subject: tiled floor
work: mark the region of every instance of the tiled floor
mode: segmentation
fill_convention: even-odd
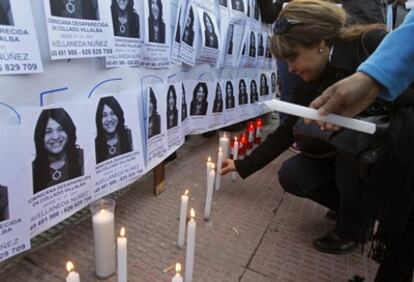
[[[205,162],[208,155],[216,156],[217,138],[205,139],[195,136],[179,150],[178,159],[167,166],[166,191],[156,198],[152,193],[152,178],[149,174],[136,183],[133,188],[119,198],[116,204],[116,231],[122,226],[127,227],[128,247],[128,281],[171,281],[173,270],[165,274],[162,270],[178,262],[185,263],[185,249],[178,249],[175,244],[178,230],[179,198],[185,189],[191,189],[189,207],[194,207],[197,215],[197,233],[194,281],[241,281],[246,282],[297,281],[346,281],[357,273],[368,281],[372,281],[376,270],[376,265],[359,252],[349,255],[328,255],[319,253],[312,248],[312,240],[332,228],[333,223],[324,217],[326,209],[308,200],[295,197],[284,193],[278,182],[276,173],[283,160],[291,156],[292,152],[287,152],[260,171],[245,180],[231,181],[229,176],[222,179],[222,189],[214,194],[214,201],[211,220],[207,222],[200,219],[204,209],[205,189]],[[63,236],[47,246],[32,252],[0,274],[0,282],[64,281],[66,275],[65,264],[67,260],[73,260],[81,277],[81,281],[95,281],[91,220],[87,220],[65,232]],[[115,275],[104,281],[118,281]]]

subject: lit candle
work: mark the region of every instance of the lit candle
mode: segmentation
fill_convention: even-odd
[[[183,282],[183,279],[181,275],[180,276],[181,269],[181,265],[180,263],[176,263],[175,270],[176,268],[176,273],[174,277],[173,277],[171,282]]]
[[[106,209],[102,209],[94,215],[92,219],[93,223],[94,244],[95,248],[95,258],[96,276],[103,278],[108,277],[114,273],[116,269],[115,256],[115,243],[114,220],[114,214]]]
[[[185,282],[192,282],[193,274],[194,260],[195,246],[196,228],[195,213],[194,209],[191,209],[190,214],[191,218],[188,224],[187,233],[187,241],[186,254],[185,275]]]
[[[221,174],[220,174],[222,166],[223,158],[223,152],[221,147],[219,147],[217,162],[217,171],[215,181],[215,190],[218,191],[220,190],[221,180]]]
[[[220,136],[219,142],[219,146],[222,148],[223,152],[223,159],[224,159],[228,158],[229,154],[229,139],[226,133],[225,132],[221,138]]]
[[[238,151],[239,147],[237,139],[237,137],[235,137],[234,142],[233,149],[232,153],[233,151],[233,159],[234,161],[238,159]],[[233,171],[231,175],[231,178],[233,181],[236,180],[237,174],[237,172]]]
[[[215,170],[214,163],[211,168],[208,176],[209,178],[207,189],[205,206],[204,217],[205,220],[209,220],[211,211],[212,202],[213,194],[213,190],[215,174]]]
[[[126,228],[122,227],[120,233],[120,237],[117,238],[117,248],[118,276],[118,282],[126,282],[127,280],[127,239],[125,236],[125,229]]]
[[[186,190],[184,194],[184,195],[181,196],[180,218],[179,219],[179,228],[177,244],[179,247],[183,247],[185,238],[185,234],[186,220],[187,215],[188,197],[188,190]]]
[[[211,158],[209,155],[206,165],[206,175],[208,176],[210,169],[211,171],[211,166],[213,165],[213,161],[212,163]]]
[[[80,282],[80,277],[78,273],[74,271],[74,266],[72,262],[70,261],[68,261],[66,265],[66,268],[69,273],[68,274],[66,278],[66,282]]]

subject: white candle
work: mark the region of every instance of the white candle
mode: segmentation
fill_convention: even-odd
[[[96,276],[103,278],[108,277],[114,273],[116,269],[115,256],[115,243],[114,220],[114,214],[106,209],[102,209],[94,215],[92,219],[93,224],[93,228],[95,252],[95,258]]]
[[[172,278],[171,282],[183,282],[183,279],[181,275],[180,274],[181,268],[181,264],[179,263],[177,263],[175,267],[176,271],[176,273],[174,277]]]
[[[222,148],[223,152],[223,157],[224,159],[228,158],[229,154],[229,137],[228,139],[227,135],[223,135],[219,140],[219,146]]]
[[[210,171],[213,164],[212,160],[211,162],[211,158],[209,155],[206,165],[206,173],[207,179],[208,181],[208,176]]]
[[[118,282],[127,282],[127,239],[125,236],[125,229],[126,228],[122,227],[120,233],[120,237],[117,238],[117,252],[118,272]]]
[[[297,116],[304,118],[326,122],[350,129],[366,133],[371,134],[375,133],[376,129],[376,125],[373,123],[363,121],[334,114],[331,114],[324,116],[319,115],[317,110],[307,107],[301,106],[294,104],[277,100],[271,100],[263,102],[269,109]]]
[[[185,275],[185,282],[192,282],[193,274],[194,260],[195,246],[196,228],[195,213],[194,209],[191,209],[190,213],[191,217],[191,218],[188,224],[187,233],[187,241],[186,254]]]
[[[66,278],[66,282],[80,282],[80,277],[78,273],[74,271],[74,266],[72,262],[70,261],[68,261],[66,265],[66,268],[69,273],[68,274]]]
[[[237,139],[237,137],[235,137],[233,148],[233,159],[234,161],[238,159],[238,151],[239,147]],[[236,180],[237,174],[237,172],[233,171],[231,175],[231,178],[233,181]]]
[[[184,245],[185,235],[186,219],[187,215],[188,199],[188,190],[186,190],[184,194],[184,195],[181,196],[180,218],[179,219],[179,228],[177,244],[179,247],[183,247]]]
[[[223,158],[223,152],[221,147],[219,147],[217,162],[217,171],[215,181],[215,190],[218,191],[220,190],[221,182],[221,174],[220,174],[222,166]]]
[[[209,178],[207,189],[205,206],[204,217],[205,220],[209,220],[210,216],[212,203],[214,183],[215,173],[215,169],[214,164],[213,164],[209,174],[208,176]]]

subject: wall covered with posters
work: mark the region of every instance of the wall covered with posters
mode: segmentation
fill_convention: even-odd
[[[269,52],[271,28],[261,23],[257,5],[255,0],[47,0],[0,0],[0,125],[2,134],[0,148],[0,262],[30,248],[30,239],[68,217],[93,201],[122,188],[135,181],[182,145],[187,134],[197,134],[219,128],[263,114],[267,111],[259,102],[275,98],[276,82],[275,63]]]

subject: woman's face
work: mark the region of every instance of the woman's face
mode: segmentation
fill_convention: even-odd
[[[110,134],[115,132],[118,124],[118,118],[114,111],[108,106],[106,105],[104,105],[102,113],[102,126],[105,131]]]
[[[125,10],[128,4],[128,1],[130,0],[117,0],[117,3],[120,10]]]
[[[227,84],[226,89],[226,95],[227,97],[231,97],[232,95],[232,89],[230,84]]]
[[[151,100],[150,99],[149,106],[149,114],[152,115],[153,114],[154,106]]]
[[[175,101],[174,97],[173,96],[172,92],[169,92],[168,97],[168,104],[169,110],[173,110],[174,109]]]
[[[57,122],[54,119],[50,118],[49,119],[46,126],[44,137],[44,146],[46,150],[47,151],[52,154],[60,154],[64,149],[66,145],[68,140],[68,136],[62,125]]]
[[[204,88],[200,86],[199,86],[196,94],[196,98],[198,102],[202,102],[205,96]]]
[[[213,26],[210,19],[208,18],[210,17],[205,17],[205,23],[206,29],[207,29],[209,33],[213,33],[214,32],[213,30]]]
[[[305,81],[311,81],[317,78],[321,74],[327,63],[329,58],[329,50],[324,50],[324,52],[320,52],[320,47],[316,46],[309,48],[304,48],[299,46],[292,49],[297,55],[293,58],[286,58],[288,65],[289,72],[294,73],[298,75]]]
[[[159,14],[160,12],[159,7],[157,1],[158,0],[151,0],[151,11],[152,15],[156,21],[157,20],[159,19]]]
[[[221,88],[219,87],[217,87],[216,96],[217,99],[220,100],[222,99],[222,95]]]

